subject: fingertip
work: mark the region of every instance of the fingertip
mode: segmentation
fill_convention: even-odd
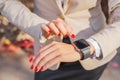
[[[32,55],[30,55],[29,60],[30,63],[33,62],[34,58],[34,56]]]
[[[64,37],[68,37],[68,34],[65,34]]]
[[[50,30],[47,32],[51,33],[54,31]]]
[[[35,72],[38,72],[39,70],[36,66],[35,68]]]
[[[40,71],[42,71],[43,73],[44,70],[43,66],[42,68],[41,66]]]
[[[74,38],[77,36],[75,34],[71,34],[71,38],[75,39]]]
[[[57,36],[60,37],[61,35],[62,34],[58,33]]]
[[[30,69],[33,70],[34,69],[34,65],[31,65]]]

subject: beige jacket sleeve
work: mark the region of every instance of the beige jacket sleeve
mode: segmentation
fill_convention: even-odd
[[[108,54],[109,56],[111,52],[112,54],[112,50],[113,51],[120,47],[120,0],[109,0],[109,4],[108,2],[109,6],[109,23],[106,28],[102,30],[96,34],[91,37],[96,40],[99,44],[101,48],[101,50],[103,54],[102,58],[104,58],[108,56]]]
[[[29,34],[34,38],[36,39],[40,39],[41,31],[40,25],[41,23],[45,23],[48,22],[44,19],[31,12],[31,11],[18,0],[0,0],[0,11],[2,14],[4,16],[12,23],[18,26],[18,28],[25,32]]]

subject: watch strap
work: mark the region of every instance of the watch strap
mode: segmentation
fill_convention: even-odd
[[[90,47],[85,47],[87,48],[81,49],[80,50],[82,54],[82,59],[81,60],[87,59],[87,58],[91,57],[90,51]]]
[[[90,54],[90,47],[87,41],[83,39],[81,39],[74,42],[74,44],[76,47],[79,48],[77,49],[80,53],[82,56],[81,60],[87,59],[88,58],[91,57],[91,54]],[[79,49],[79,50],[78,49]]]

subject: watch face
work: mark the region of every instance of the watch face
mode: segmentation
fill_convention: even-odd
[[[86,43],[88,42],[83,39],[81,39],[79,40],[74,42],[74,43],[76,46],[76,47],[80,49],[80,53],[82,54],[82,59],[80,60],[83,60],[90,57],[91,56],[90,53],[90,47],[88,43]]]
[[[82,49],[88,47],[90,45],[83,39],[76,41],[75,44],[79,49]]]

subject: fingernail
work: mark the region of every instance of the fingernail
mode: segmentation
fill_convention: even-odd
[[[29,62],[32,62],[33,60],[33,56],[30,56],[29,58]]]
[[[60,33],[56,36],[60,37],[62,35]]]
[[[47,31],[50,33],[52,33],[52,30]]]
[[[35,68],[35,72],[38,72],[38,68],[36,66]]]
[[[34,67],[33,64],[30,68],[31,69],[35,68]]]
[[[67,34],[65,35],[64,36],[64,37],[68,37],[68,34]]]
[[[73,34],[72,33],[71,38],[75,38],[76,36],[77,35]]]
[[[40,71],[43,71],[44,70],[42,66],[40,69]]]

